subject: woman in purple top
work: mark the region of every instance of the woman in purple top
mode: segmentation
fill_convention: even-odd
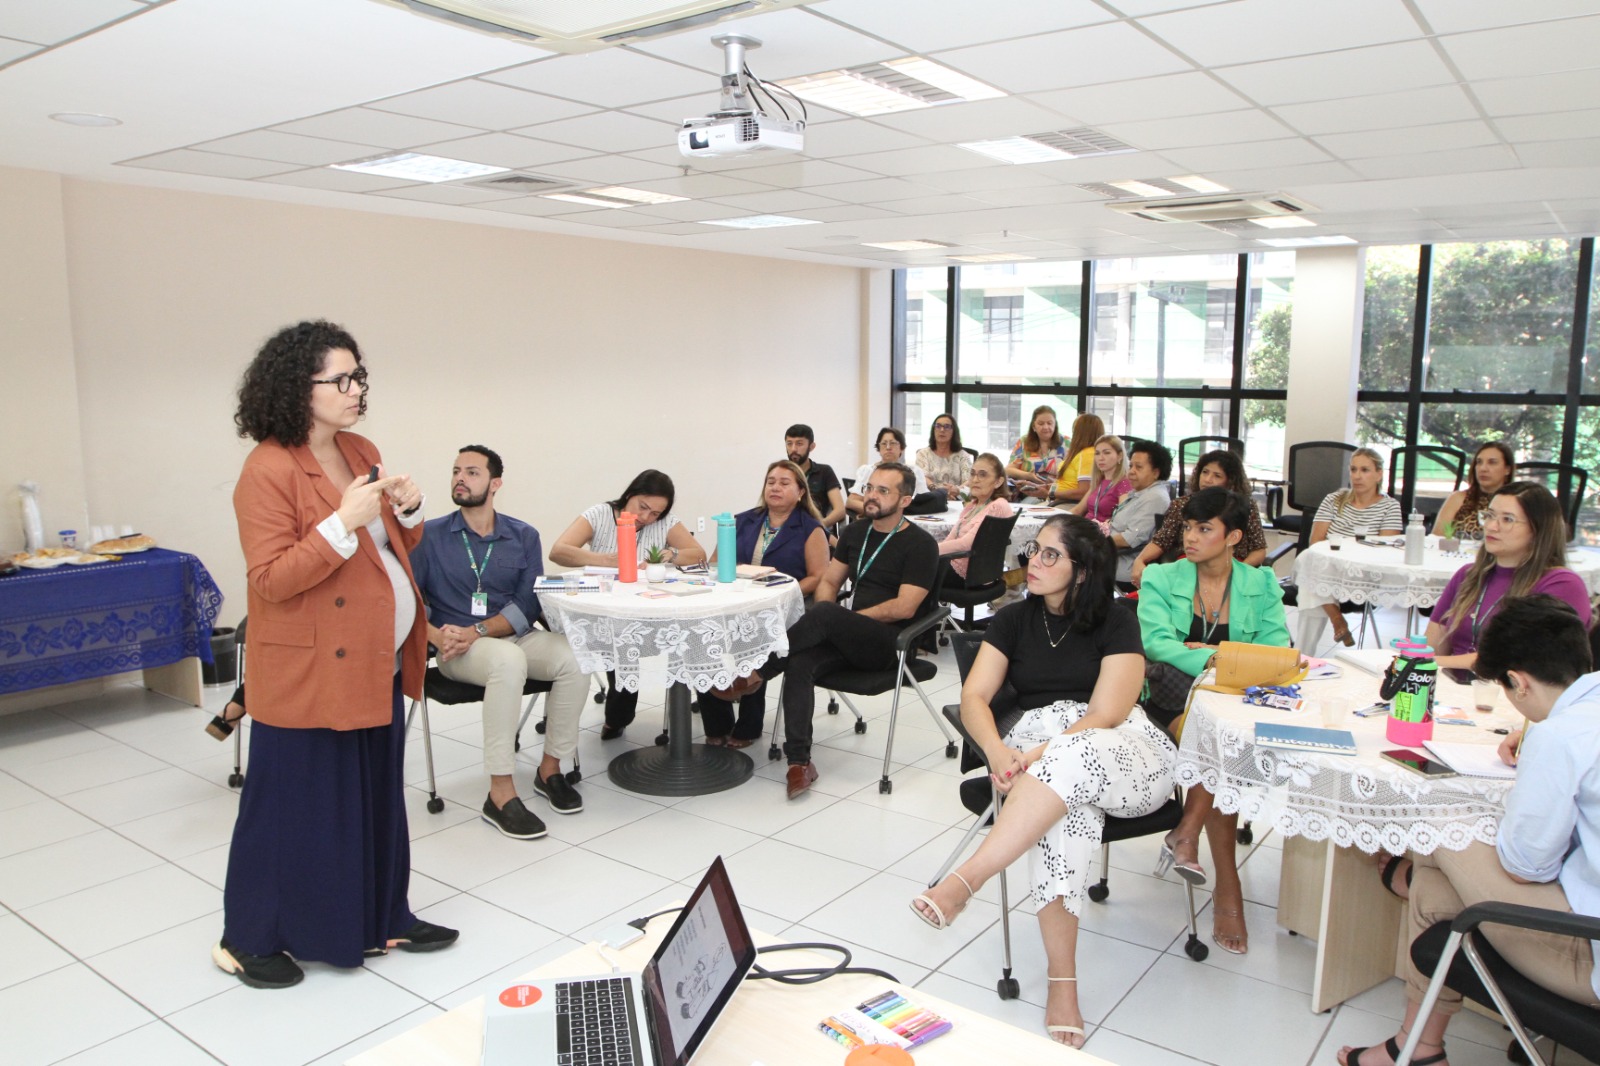
[[[1118,502],[1131,490],[1125,446],[1120,437],[1107,433],[1097,439],[1094,446],[1093,469],[1090,486],[1081,499],[1071,508],[1071,512],[1101,523],[1108,521]]]
[[[1494,495],[1481,515],[1484,542],[1475,560],[1453,575],[1436,605],[1425,635],[1429,645],[1437,651],[1440,667],[1471,669],[1476,661],[1479,634],[1503,599],[1547,592],[1571,605],[1587,628],[1591,617],[1589,594],[1583,580],[1565,566],[1566,525],[1558,502],[1543,486],[1520,480],[1506,485]]]

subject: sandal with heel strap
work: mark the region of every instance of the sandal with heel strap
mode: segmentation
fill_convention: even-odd
[[[1248,948],[1248,929],[1236,936],[1228,935],[1219,935],[1214,928],[1212,936],[1213,941],[1226,952],[1237,955],[1247,954]],[[1218,907],[1214,901],[1212,905],[1214,924],[1217,917],[1243,920],[1242,907],[1237,910],[1228,910]],[[1229,945],[1237,941],[1238,947]]]
[[[1414,864],[1408,865],[1403,876],[1403,882],[1408,894],[1403,896],[1394,888],[1394,881],[1401,863],[1409,861],[1408,856],[1403,854],[1393,856],[1385,862],[1380,871],[1380,880],[1384,888],[1392,895],[1403,900],[1408,900],[1415,868]]]
[[[1429,1066],[1446,1061],[1447,1055],[1441,1043],[1441,1051],[1435,1055],[1423,1058],[1412,1057],[1412,1066]],[[1370,1047],[1352,1047],[1342,1060],[1342,1066],[1359,1066],[1359,1057],[1369,1049]],[[1402,1050],[1393,1036],[1382,1045],[1393,1061],[1398,1061]]]
[[[946,917],[942,909],[925,893],[917,895],[910,903],[910,907],[917,916],[934,928],[940,930],[947,929],[959,914],[959,910]],[[953,871],[946,877],[955,877],[967,890],[967,901],[963,901],[962,908],[973,898],[974,890],[968,881],[958,872]],[[917,906],[918,903],[926,904],[926,909]]]
[[[1045,1028],[1047,1033],[1053,1038],[1059,1034],[1070,1036],[1085,1037],[1085,1030],[1080,1026],[1058,1025],[1047,1024]],[[1053,983],[1060,982],[1070,982],[1075,984],[1078,980],[1076,976],[1068,977],[1055,977],[1047,976],[1047,982]],[[1075,1048],[1082,1046],[1074,1043],[1070,1041],[1056,1041]]]
[[[1180,845],[1198,844],[1197,840],[1177,837],[1175,830],[1163,839],[1154,876],[1163,878],[1168,871],[1174,869],[1183,880],[1196,887],[1204,887],[1208,882],[1208,876],[1205,870],[1198,862],[1180,863],[1176,861],[1176,847]]]
[[[225,706],[222,713],[213,717],[205,727],[205,732],[218,741],[224,741],[233,733],[237,724],[243,720],[247,713],[246,707],[236,699],[230,699],[229,703]],[[228,714],[228,707],[239,707],[238,713],[233,715]]]

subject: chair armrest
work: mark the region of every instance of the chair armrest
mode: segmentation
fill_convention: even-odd
[[[1263,565],[1269,569],[1279,560],[1298,550],[1298,540],[1287,540],[1266,554]]]
[[[971,557],[972,553],[970,549],[947,553],[941,553],[940,559],[951,560]]]
[[[1266,516],[1269,524],[1282,515],[1284,499],[1284,492],[1282,486],[1268,486],[1265,491]]]
[[[919,638],[934,628],[951,614],[950,607],[942,605],[899,631],[896,640],[896,654],[905,654],[912,648]]]
[[[1471,932],[1482,924],[1497,924],[1589,940],[1600,939],[1600,918],[1571,913],[1502,902],[1484,902],[1467,907],[1451,921],[1451,932]]]

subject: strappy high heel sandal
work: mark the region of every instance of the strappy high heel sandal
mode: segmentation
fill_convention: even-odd
[[[242,721],[247,712],[243,704],[233,698],[224,708],[222,714],[213,717],[205,727],[205,732],[218,741],[224,741],[233,733],[238,722]],[[237,707],[239,712],[230,716],[228,708]]]
[[[1059,1033],[1071,1037],[1085,1037],[1085,1031],[1081,1026],[1053,1025],[1046,1024],[1046,1033],[1054,1039]],[[1078,979],[1074,976],[1070,977],[1053,977],[1047,976],[1047,982],[1069,982],[1076,983]],[[1065,1041],[1056,1041],[1075,1048],[1080,1047],[1080,1043],[1075,1043],[1069,1039]]]
[[[917,895],[910,903],[910,907],[917,916],[934,928],[941,930],[948,928],[959,914],[959,909],[946,917],[944,911],[925,893]],[[974,896],[974,890],[964,877],[952,870],[948,877],[954,877],[966,888],[968,895],[962,906]],[[918,903],[926,904],[926,909],[918,907]]]
[[[1219,935],[1215,929],[1215,921],[1218,916],[1231,919],[1238,919],[1243,923],[1242,907],[1238,910],[1226,910],[1218,907],[1214,900],[1212,905],[1214,926],[1212,937],[1213,941],[1226,952],[1237,955],[1243,955],[1247,953],[1248,947],[1248,929],[1236,936],[1232,935]]]
[[[1204,887],[1208,882],[1208,876],[1204,868],[1197,862],[1181,863],[1176,862],[1176,845],[1198,844],[1194,839],[1176,837],[1175,830],[1166,836],[1160,846],[1160,850],[1154,876],[1163,878],[1169,870],[1175,869],[1181,878],[1195,887]]]

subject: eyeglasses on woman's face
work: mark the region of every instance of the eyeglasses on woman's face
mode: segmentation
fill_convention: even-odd
[[[348,394],[352,385],[357,385],[363,392],[368,389],[368,372],[362,368],[350,373],[342,373],[328,379],[312,379],[312,385],[329,384],[334,385],[339,393]]]
[[[1492,525],[1510,531],[1527,524],[1527,519],[1513,514],[1508,511],[1499,511],[1488,509],[1478,513],[1478,521],[1481,528],[1487,528]]]
[[[950,432],[953,428],[953,423],[945,421],[939,421],[933,424],[933,429],[937,432]]]
[[[1065,553],[1056,548],[1042,545],[1036,540],[1030,540],[1024,547],[1022,553],[1025,559],[1030,561],[1037,556],[1043,565],[1047,567],[1053,567],[1066,557]]]

